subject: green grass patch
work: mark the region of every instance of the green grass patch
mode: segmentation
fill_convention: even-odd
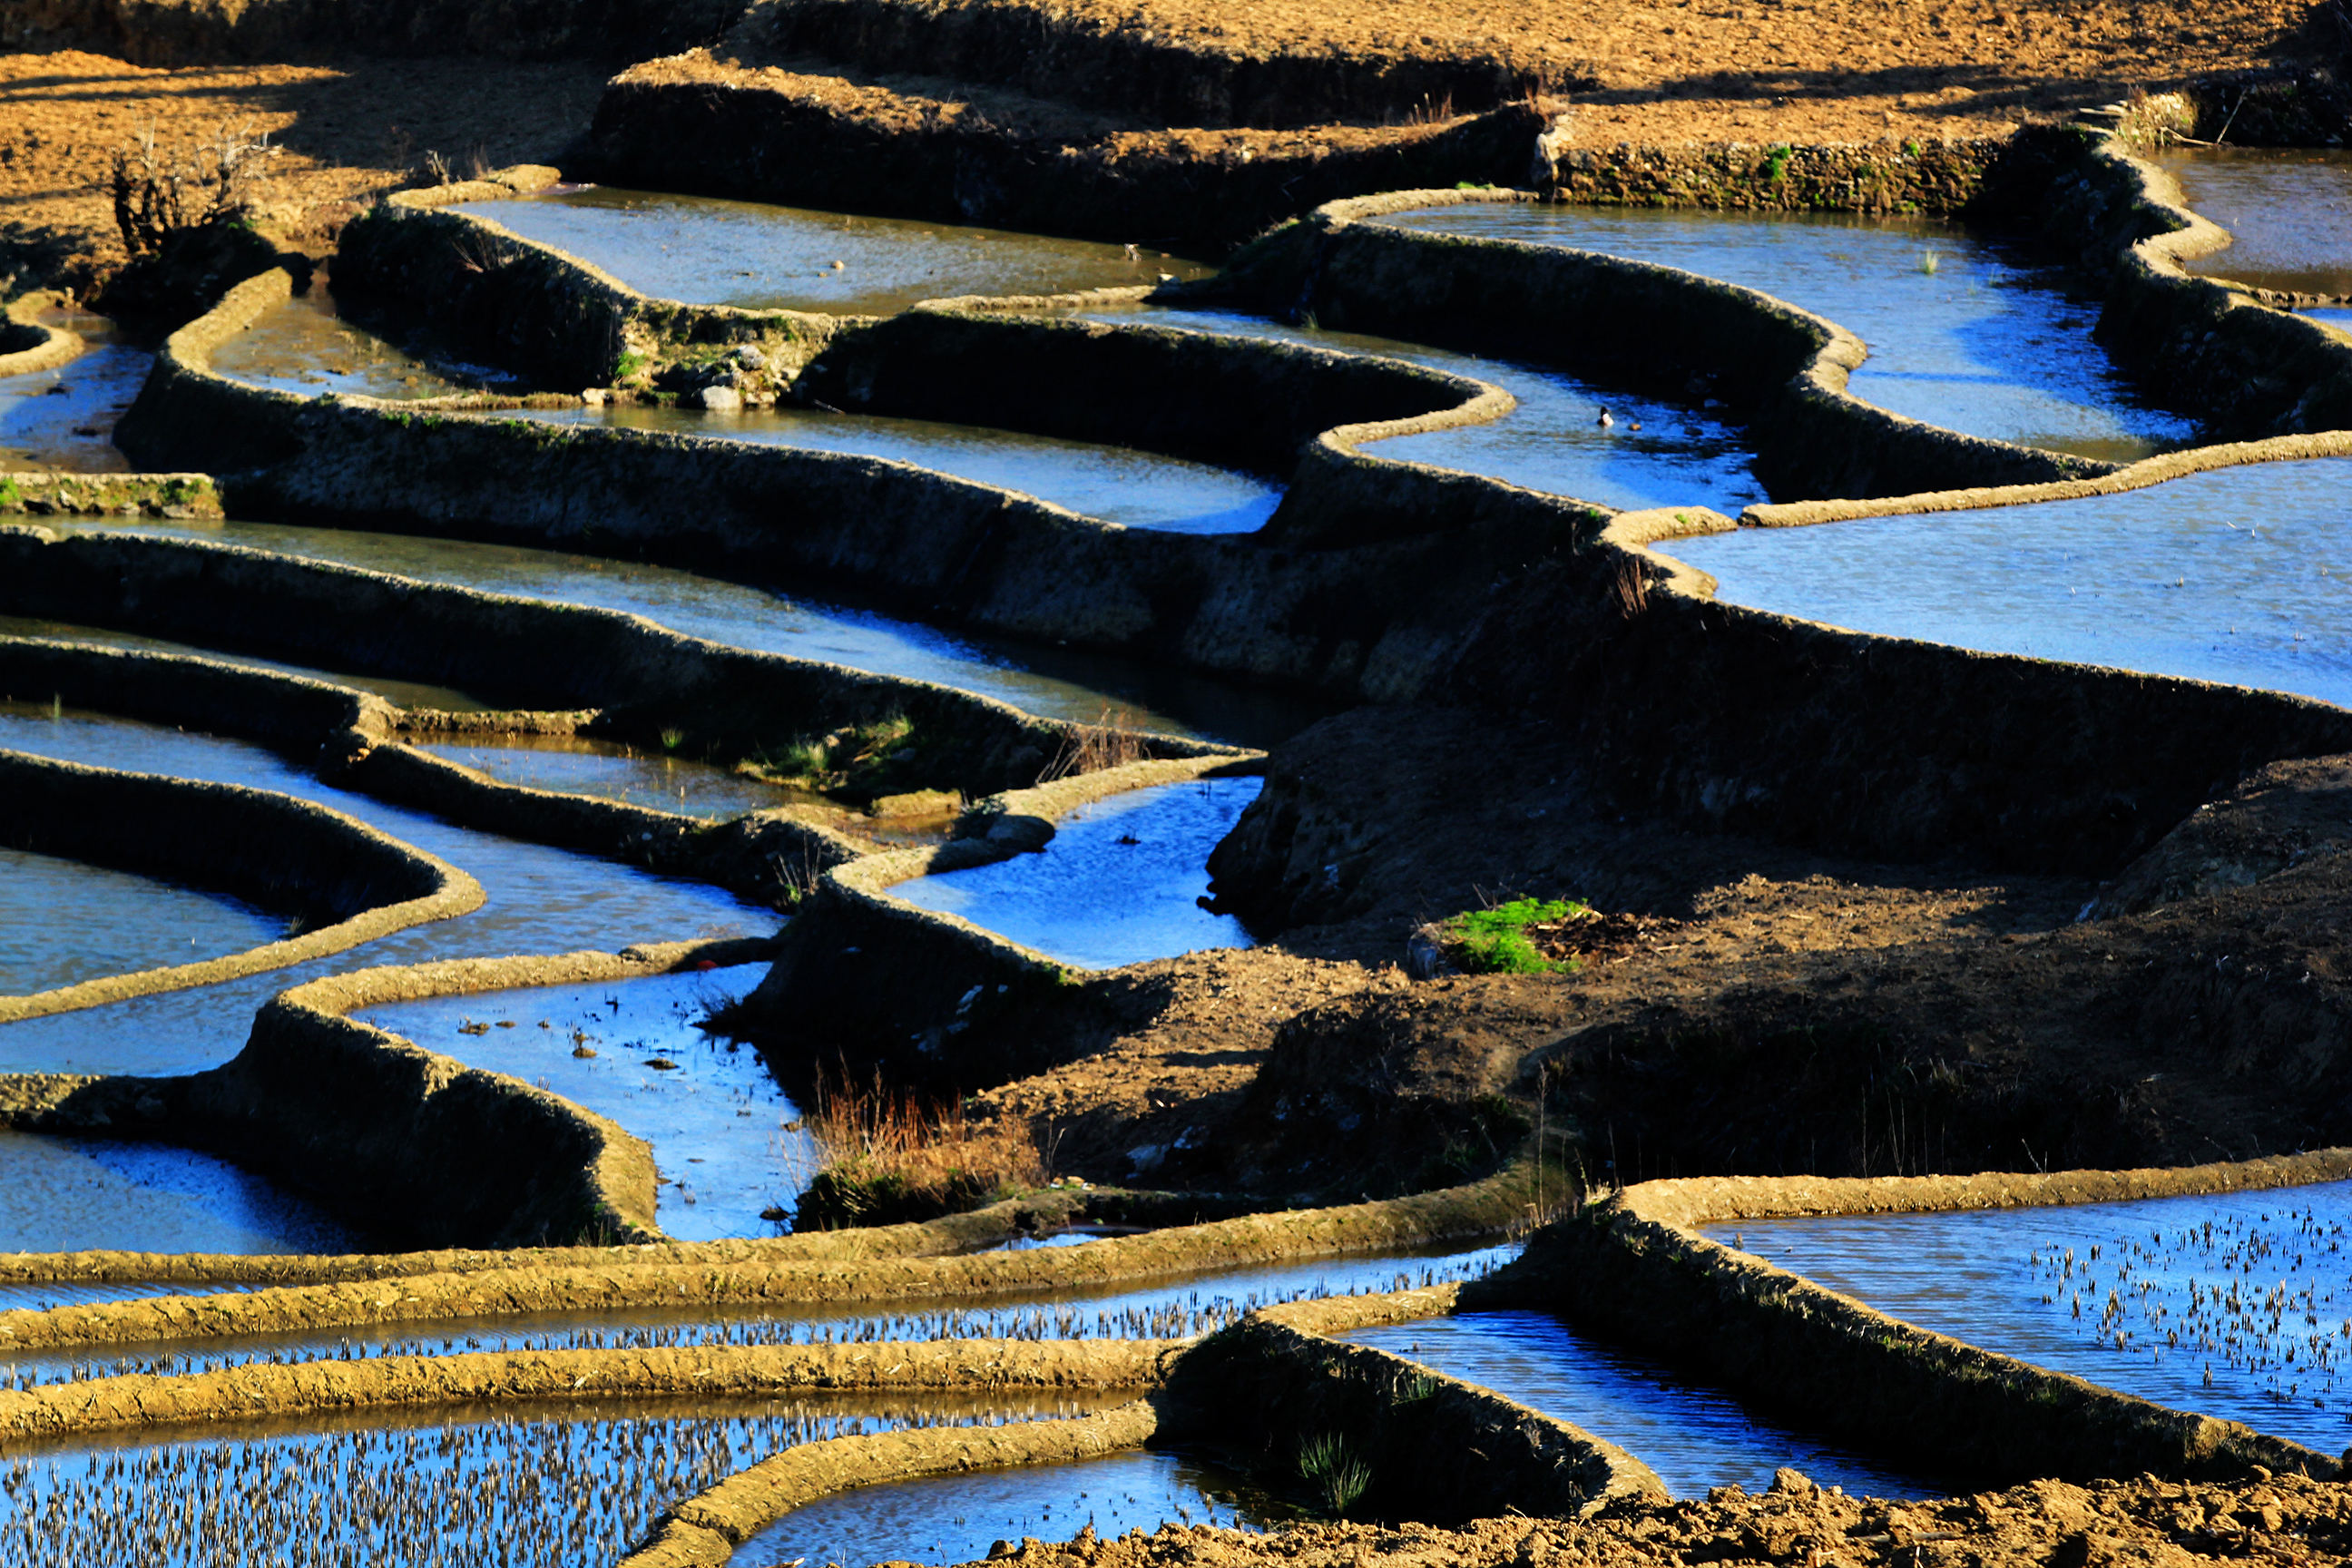
[[[1576,959],[1556,960],[1546,956],[1528,936],[1528,929],[1588,917],[1591,912],[1590,906],[1576,900],[1543,900],[1523,898],[1483,910],[1463,912],[1442,923],[1443,942],[1448,957],[1462,969],[1475,973],[1536,973],[1569,971],[1577,968]]]

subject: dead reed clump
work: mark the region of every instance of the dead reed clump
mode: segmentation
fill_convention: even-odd
[[[159,253],[169,237],[179,231],[244,221],[255,211],[260,185],[268,178],[270,163],[282,153],[265,132],[255,135],[249,125],[223,123],[214,140],[198,144],[193,159],[182,153],[166,159],[158,150],[156,129],[151,123],[127,149],[115,153],[110,183],[115,217],[126,252],[133,258]]]
[[[1147,759],[1150,754],[1144,732],[1136,724],[1129,710],[1104,709],[1094,724],[1072,723],[1058,752],[1039,776],[1040,784],[1065,777],[1088,774]]]
[[[869,1085],[820,1074],[805,1124],[825,1160],[799,1197],[792,1228],[803,1231],[905,1223],[976,1209],[1045,1184],[1050,1178],[1046,1160],[1024,1128],[971,1123],[960,1100],[938,1105],[887,1085],[877,1074]]]

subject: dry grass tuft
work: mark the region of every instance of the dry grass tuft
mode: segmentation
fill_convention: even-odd
[[[1038,778],[1041,784],[1063,777],[1087,774],[1147,759],[1150,753],[1144,734],[1128,710],[1104,709],[1095,724],[1071,724],[1060,750]]]
[[[868,1085],[820,1073],[805,1127],[819,1143],[825,1162],[801,1194],[793,1228],[799,1231],[899,1223],[968,1211],[1043,1185],[1050,1179],[1047,1162],[1025,1130],[969,1122],[961,1101],[938,1106],[885,1083],[878,1073]]]

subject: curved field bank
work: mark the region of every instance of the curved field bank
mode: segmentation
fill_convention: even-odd
[[[999,1081],[1042,1069],[1067,1020],[1095,1007],[1085,973],[958,916],[920,908],[889,894],[890,886],[919,877],[999,862],[1049,844],[1057,819],[1083,805],[1129,791],[1205,777],[1244,775],[1263,771],[1263,758],[1211,758],[1134,763],[1006,794],[967,819],[986,832],[940,845],[886,851],[839,865],[826,871],[781,937],[770,973],[742,1005],[774,1043],[805,1043],[815,1060],[914,1050],[951,1063],[963,1084]]]
[[[43,292],[25,295],[10,302],[0,315],[0,377],[19,375],[58,367],[79,356],[87,347],[83,338],[69,330],[40,322],[37,313],[61,301],[58,295]]]
[[[117,516],[159,518],[216,518],[224,515],[215,481],[206,473],[120,473],[92,474],[0,472],[0,516]]]
[[[635,0],[562,0],[562,4],[517,7],[368,0],[326,6],[280,0],[224,7],[196,0],[0,0],[0,37],[88,48],[150,67],[243,60],[280,61],[322,50],[403,56],[467,54],[538,58],[626,54],[635,58],[647,49],[677,47],[724,29],[740,13],[734,0],[695,0],[684,5],[646,5]]]
[[[241,516],[299,515],[403,531],[462,535],[659,562],[755,581],[817,577],[916,605],[928,621],[1112,651],[1347,699],[1403,700],[1426,691],[1439,672],[1433,657],[1476,611],[1496,574],[1580,542],[1601,512],[1545,500],[1543,518],[1574,524],[1531,531],[1528,516],[1467,519],[1448,534],[1301,554],[1243,538],[1125,530],[1013,493],[896,462],[704,437],[477,417],[354,398],[306,399],[235,382],[204,368],[206,346],[249,320],[289,285],[274,272],[232,289],[214,312],[173,335],[118,436],[142,463],[201,460],[235,472],[227,500]],[[1331,378],[1334,414],[1356,420],[1501,406],[1482,385],[1397,364],[1370,372],[1339,355],[1275,344],[1221,347],[1202,335],[925,310],[919,330],[950,339],[1104,353],[1125,364],[1135,353],[1217,369],[1207,387],[1229,386],[1224,363],[1286,368],[1268,387],[1307,391]],[[975,353],[966,395],[982,418],[989,377],[1013,374]]]
[[[1265,1213],[1060,1247],[936,1258],[859,1256],[847,1251],[793,1250],[793,1241],[487,1254],[456,1272],[357,1274],[352,1260],[266,1259],[249,1278],[314,1279],[319,1282],[204,1296],[155,1298],[0,1313],[0,1350],[253,1335],[281,1331],[645,1307],[741,1307],[758,1303],[908,1301],[1083,1289],[1279,1260],[1354,1254],[1500,1234],[1525,1221],[1537,1189],[1533,1167],[1523,1163],[1466,1187],[1328,1209]]]
[[[2352,1150],[2183,1169],[1865,1179],[1712,1178],[1636,1184],[1538,1233],[1520,1261],[1459,1290],[1464,1308],[1521,1306],[1561,1311],[1580,1322],[1670,1359],[1790,1415],[1923,1464],[2000,1479],[2116,1477],[2149,1472],[2174,1479],[2243,1478],[2255,1468],[2333,1479],[2338,1459],[2226,1421],[2180,1412],[1923,1331],[1696,1233],[1700,1224],[1801,1215],[1964,1211],[2284,1187],[2352,1175]]]
[[[620,1568],[683,1568],[726,1563],[740,1543],[795,1507],[859,1487],[983,1469],[1074,1463],[1141,1447],[1160,1431],[1158,1401],[1146,1397],[1090,1416],[1022,1422],[996,1427],[915,1430],[845,1437],[798,1445],[732,1476],[670,1510],[652,1539],[621,1561]]]
[[[1281,1471],[1307,1443],[1338,1435],[1373,1474],[1369,1490],[1384,1516],[1452,1524],[1515,1511],[1539,1516],[1579,1516],[1622,1500],[1665,1500],[1664,1483],[1639,1458],[1569,1424],[1384,1351],[1336,1342],[1324,1336],[1370,1322],[1435,1316],[1451,1309],[1454,1290],[1448,1289],[1265,1308],[1186,1352],[1171,1371],[1165,1402],[1186,1429],[1244,1452],[1261,1470]]]
[[[2266,307],[2242,284],[2186,274],[2179,262],[2221,247],[2227,233],[2186,208],[2176,183],[2159,169],[2130,156],[2114,138],[2098,137],[2053,180],[2043,208],[2045,239],[2079,256],[2083,268],[2105,280],[2106,304],[2100,323],[2101,342],[2210,422],[2219,433],[2242,437],[2352,427],[2352,342],[2316,321]]]
[[[316,664],[361,662],[373,673],[453,687],[523,709],[600,710],[590,732],[641,744],[744,753],[841,726],[903,718],[926,735],[933,784],[975,797],[1031,784],[1077,732],[1071,724],[1027,716],[1006,703],[932,683],[873,674],[790,656],[748,651],[670,631],[634,614],[496,594],[205,542],[96,533],[59,537],[35,526],[0,526],[0,613],[53,618]],[[1203,742],[1146,735],[1141,742],[1155,755],[1234,754]]]
[[[866,847],[823,825],[800,820],[782,807],[716,822],[623,802],[534,788],[495,779],[401,741],[401,734],[436,730],[435,720],[461,722],[468,734],[518,736],[573,731],[602,714],[518,712],[454,716],[402,712],[374,695],[311,679],[187,655],[27,638],[0,637],[0,691],[39,692],[71,707],[257,742],[315,764],[322,779],[394,804],[427,810],[468,828],[584,852],[664,874],[698,879],[781,907],[798,890],[799,879],[866,852]]]
[[[1947,430],[1883,410],[1846,392],[1847,376],[1864,358],[1864,344],[1841,326],[1755,290],[1657,264],[1512,240],[1475,239],[1391,227],[1364,220],[1434,205],[1539,200],[1524,192],[1406,191],[1327,205],[1253,250],[1231,284],[1259,310],[1307,309],[1324,325],[1471,348],[1507,341],[1513,354],[1627,384],[1679,393],[1694,375],[1706,377],[1745,417],[1759,455],[1756,473],[1774,492],[1829,496],[1895,494],[1960,485],[2039,481],[2105,471],[2109,465]]]
[[[333,276],[339,301],[366,313],[425,325],[446,340],[495,357],[497,363],[561,386],[596,387],[613,383],[626,362],[658,368],[691,347],[756,346],[772,374],[789,378],[855,319],[793,310],[762,310],[670,300],[646,295],[578,257],[513,233],[481,215],[441,210],[459,205],[511,199],[556,183],[561,174],[554,168],[522,166],[467,183],[395,194],[354,219],[339,238]]]
[[[102,978],[26,995],[0,996],[0,1023],[56,1014],[261,973],[344,951],[391,932],[469,912],[484,903],[484,890],[471,876],[339,812],[274,792],[98,768],[0,750],[0,843],[212,889],[326,923],[299,935],[223,957]]]
[[[1519,184],[1551,117],[1526,100],[1439,123],[1410,123],[1426,104],[1282,136],[1202,128],[1202,119],[1179,119],[1180,129],[1141,128],[1129,119],[1089,121],[1062,102],[1015,100],[995,93],[979,113],[952,81],[854,88],[803,59],[749,64],[733,41],[633,66],[607,83],[597,105],[582,174],[611,184],[709,193],[764,202],[889,212],[906,217],[1041,231],[1118,242],[1149,233],[1169,243],[1222,250],[1316,203],[1399,186]],[[946,33],[954,20],[1013,15],[1014,6],[923,13],[924,35]],[[1316,56],[1243,56],[1244,69],[1298,70]],[[1063,94],[1097,79],[1048,64]],[[1192,74],[1181,66],[1147,89],[1155,98]],[[1081,51],[1135,35],[1089,32]],[[1171,61],[1219,58],[1187,48],[1169,51]],[[1043,65],[1057,53],[1023,44],[1024,56]],[[771,56],[771,46],[751,38],[751,59]]]
[[[184,1375],[137,1374],[0,1392],[0,1450],[105,1433],[144,1432],[248,1418],[258,1411],[280,1418],[487,1402],[538,1402],[685,1394],[706,1396],[822,1392],[955,1391],[983,1392],[1145,1388],[1158,1384],[1171,1346],[1153,1342],[961,1342],[876,1344],[505,1352],[236,1366]]]

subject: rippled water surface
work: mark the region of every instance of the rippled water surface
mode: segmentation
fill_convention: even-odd
[[[656,1222],[666,1234],[684,1241],[776,1235],[788,1226],[761,1218],[763,1210],[787,1208],[823,1161],[814,1139],[799,1129],[800,1113],[776,1083],[757,1050],[698,1027],[717,1011],[748,994],[767,971],[764,963],[613,983],[532,988],[402,1003],[364,1010],[365,1020],[467,1064],[535,1083],[614,1121],[651,1145],[658,1172]]]
[[[48,1252],[95,1249],[267,1255],[367,1251],[369,1238],[330,1217],[314,1204],[211,1155],[160,1144],[75,1139],[0,1131],[0,1252]],[[72,1287],[7,1288],[0,1308],[78,1300]],[[120,1299],[120,1293],[171,1293],[185,1287],[134,1287],[111,1289],[98,1299]]]
[[[663,1510],[788,1445],[913,1427],[987,1425],[1079,1414],[1097,1406],[1090,1397],[971,1399],[927,1395],[920,1405],[865,1397],[599,1400],[514,1407],[326,1415],[102,1443],[85,1451],[15,1457],[0,1473],[11,1520],[30,1527],[0,1530],[0,1564],[131,1563],[166,1568],[273,1563],[434,1568],[455,1564],[612,1563],[648,1536]]]
[[[2172,150],[2151,159],[2178,181],[2191,208],[2231,233],[2231,245],[2185,263],[2186,269],[2284,292],[2352,295],[2352,153],[2332,149],[2218,147]]]
[[[1447,351],[1386,338],[1288,325],[1238,312],[1139,306],[1087,312],[1093,319],[1189,328],[1398,359],[1501,386],[1519,400],[1517,410],[1492,423],[1379,441],[1364,448],[1370,455],[1472,472],[1547,492],[1627,510],[1681,504],[1702,505],[1730,514],[1768,498],[1749,472],[1753,458],[1736,432],[1706,411],[1676,406],[1600,386],[1540,366]],[[1615,422],[1607,427],[1597,423],[1605,409]]]
[[[21,995],[103,977],[225,956],[278,941],[289,929],[289,919],[233,897],[73,860],[0,847],[0,995]]]
[[[2099,308],[2050,267],[2010,242],[1928,218],[1867,218],[1851,215],[1767,215],[1518,204],[1475,204],[1416,211],[1380,220],[1409,228],[1572,247],[1672,266],[1759,289],[1847,327],[1866,343],[1870,356],[1850,380],[1853,394],[1894,412],[1971,434],[2103,459],[2127,461],[2194,438],[2194,424],[2147,404],[2091,338]]]
[[[1204,1458],[1180,1453],[1136,1450],[1081,1462],[974,1472],[866,1487],[823,1499],[787,1513],[739,1547],[732,1561],[748,1568],[783,1568],[795,1563],[855,1564],[902,1559],[926,1564],[953,1564],[984,1560],[996,1541],[1066,1541],[1088,1525],[1106,1540],[1135,1528],[1152,1532],[1163,1521],[1211,1523],[1225,1528],[1261,1526],[1291,1516],[1241,1476]]]
[[[1149,531],[1206,534],[1249,532],[1262,527],[1281,500],[1281,486],[1262,478],[1141,450],[971,426],[790,407],[724,413],[615,405],[578,411],[527,411],[521,416],[558,423],[589,423],[812,449],[899,461],[1032,496],[1086,516]]]
[[[0,746],[102,766],[155,772],[275,790],[341,810],[470,872],[484,885],[489,902],[477,912],[394,933],[344,953],[244,979],[0,1026],[0,1071],[182,1073],[220,1065],[242,1046],[255,1011],[272,994],[310,978],[373,964],[408,963],[451,957],[617,950],[633,942],[766,934],[777,928],[776,914],[717,889],[557,849],[454,826],[436,818],[327,786],[268,751],[243,742],[67,710],[54,719],[46,707],[0,705]]]
[[[1248,745],[1271,745],[1321,716],[1313,704],[1104,656],[946,632],[866,608],[779,593],[666,567],[527,548],[332,529],[238,522],[79,523],[67,525],[83,531],[116,531],[214,541],[504,594],[594,605],[643,615],[672,629],[738,647],[836,663],[882,674],[929,680],[989,696],[1041,716],[1096,721],[1110,710],[1138,727]]]
[[[90,346],[64,366],[0,378],[0,471],[114,472],[128,470],[129,461],[111,443],[112,427],[136,396],[152,365],[153,353],[121,340],[108,319],[77,310],[45,311],[40,320],[76,331]]]
[[[584,259],[645,293],[696,302],[845,314],[890,314],[923,300],[966,295],[1031,295],[1154,283],[1163,272],[1188,279],[1209,275],[1214,268],[1147,250],[1132,255],[1120,246],[968,226],[874,217],[728,200],[599,187],[512,201],[467,204],[456,207]]]
[[[2171,1406],[2230,1419],[2336,1455],[2352,1438],[2352,1182],[2277,1191],[1964,1214],[1864,1215],[1710,1226],[1707,1234],[1915,1324]]]
[[[1399,1354],[1495,1391],[1622,1447],[1653,1468],[1676,1497],[1701,1497],[1707,1488],[1736,1482],[1751,1492],[1764,1491],[1780,1466],[1795,1468],[1823,1487],[1841,1486],[1850,1494],[1888,1497],[1942,1495],[1951,1484],[1887,1467],[1835,1442],[1760,1419],[1725,1392],[1680,1376],[1654,1359],[1594,1341],[1550,1314],[1528,1311],[1489,1311],[1381,1326],[1351,1332],[1342,1337]]]
[[[1202,780],[1131,791],[1081,808],[1058,821],[1055,837],[1044,849],[985,866],[915,879],[891,887],[890,893],[923,908],[959,916],[1077,968],[1104,969],[1210,948],[1251,946],[1255,941],[1237,918],[1202,910],[1195,901],[1208,892],[1207,857],[1264,787],[1262,777]]]
[[[2252,465],[2197,474],[2137,491],[2067,501],[1731,533],[1672,542],[1665,552],[1717,575],[1724,600],[1855,629],[1998,651],[2284,690],[2340,704],[2352,703],[2352,538],[2345,530],[2352,460],[2322,459]]]

